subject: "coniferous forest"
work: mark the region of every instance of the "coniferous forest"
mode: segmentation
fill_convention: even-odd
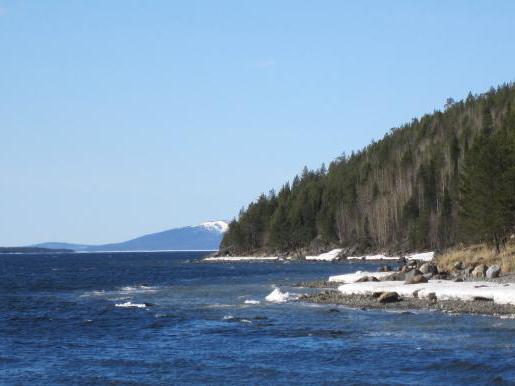
[[[232,221],[221,245],[222,253],[239,254],[266,253],[289,253],[333,246],[351,247],[364,251],[380,250],[402,251],[445,248],[460,243],[486,242],[500,249],[514,231],[515,219],[515,84],[504,85],[480,95],[469,94],[466,99],[458,102],[448,98],[444,111],[436,111],[390,131],[380,140],[357,152],[337,158],[327,168],[324,164],[317,170],[305,169],[289,183],[284,184],[280,190],[263,194],[240,212],[238,218]]]

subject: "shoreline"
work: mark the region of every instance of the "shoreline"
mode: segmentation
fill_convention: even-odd
[[[412,260],[429,262],[434,259],[435,251],[421,252],[415,252],[391,256],[382,253],[378,253],[371,255],[350,255],[346,254],[344,249],[338,248],[315,255],[276,255],[272,254],[268,255],[250,255],[242,256],[220,255],[219,254],[211,255],[202,259],[203,261],[216,262],[260,261],[266,260],[271,261],[292,261],[315,262],[346,262],[350,261],[383,262],[393,263],[403,261],[412,261]]]
[[[334,290],[326,290],[313,294],[301,295],[297,301],[316,304],[339,305],[355,309],[365,310],[369,309],[389,311],[408,311],[413,310],[436,311],[449,314],[463,314],[482,315],[515,318],[515,306],[508,304],[497,304],[490,300],[478,300],[474,301],[454,300],[436,300],[415,298],[401,297],[399,301],[391,303],[380,303],[377,298],[371,295],[346,295]]]

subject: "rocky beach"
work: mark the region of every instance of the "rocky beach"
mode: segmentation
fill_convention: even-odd
[[[298,301],[320,304],[331,304],[360,309],[377,309],[407,311],[414,310],[438,311],[451,314],[476,314],[515,318],[515,274],[501,274],[500,266],[480,264],[473,266],[466,266],[461,262],[457,262],[451,271],[439,271],[436,263],[431,261],[404,260],[396,270],[386,265],[380,268],[378,272],[358,271],[354,273],[334,276],[324,279],[297,284],[300,287],[320,290],[299,297]]]

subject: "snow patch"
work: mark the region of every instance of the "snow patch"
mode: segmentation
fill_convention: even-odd
[[[450,300],[454,299],[466,301],[471,301],[477,298],[483,298],[492,300],[496,303],[501,304],[510,304],[515,305],[515,284],[504,284],[488,282],[457,282],[438,280],[431,280],[427,283],[406,285],[402,282],[396,281],[370,282],[366,282],[346,284],[339,286],[338,289],[342,294],[349,295],[371,295],[375,292],[397,292],[400,296],[409,297],[413,297],[416,291],[419,298],[427,298],[432,292],[440,300]]]
[[[347,257],[347,260],[392,260],[396,261],[400,258],[397,256],[386,256],[382,254],[377,254],[377,255],[357,256],[351,256]]]
[[[220,257],[208,257],[204,259],[204,261],[219,262],[225,262],[246,261],[263,261],[278,260],[279,258],[280,257],[273,256],[265,257],[243,256],[224,256]]]
[[[379,279],[386,276],[390,275],[394,272],[374,272],[362,271],[358,271],[353,273],[340,275],[330,276],[328,280],[329,282],[350,283],[354,283],[361,278],[369,276],[373,276]]]
[[[342,249],[334,249],[330,251],[319,255],[313,256],[306,256],[305,259],[315,261],[334,261],[338,256]],[[345,258],[348,260],[390,260],[395,261],[399,260],[399,256],[387,256],[383,254],[375,254],[377,255],[353,256],[349,256]],[[422,253],[416,253],[407,255],[406,257],[408,260],[412,260],[431,261],[434,256],[434,252],[424,252]]]
[[[417,253],[411,254],[405,257],[409,260],[431,261],[434,257],[435,252],[434,251],[430,251],[430,252]]]
[[[326,261],[332,261],[337,258],[338,254],[343,250],[341,249],[334,249],[330,251],[316,256],[306,256],[305,259],[307,260]]]
[[[220,233],[224,233],[228,230],[229,226],[228,222],[222,221],[213,221],[209,222],[205,222],[199,225],[199,226],[211,231],[215,231]]]

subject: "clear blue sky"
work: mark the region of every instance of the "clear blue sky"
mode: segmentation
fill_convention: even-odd
[[[395,126],[442,107],[447,97],[462,98],[470,91],[478,93],[500,83],[515,80],[515,2],[511,1],[174,1],[85,0],[81,1],[0,1],[0,245],[19,245],[45,241],[97,243],[123,240],[145,233],[215,219],[230,219],[261,192],[276,188],[307,166],[313,169],[345,152],[361,148]]]

